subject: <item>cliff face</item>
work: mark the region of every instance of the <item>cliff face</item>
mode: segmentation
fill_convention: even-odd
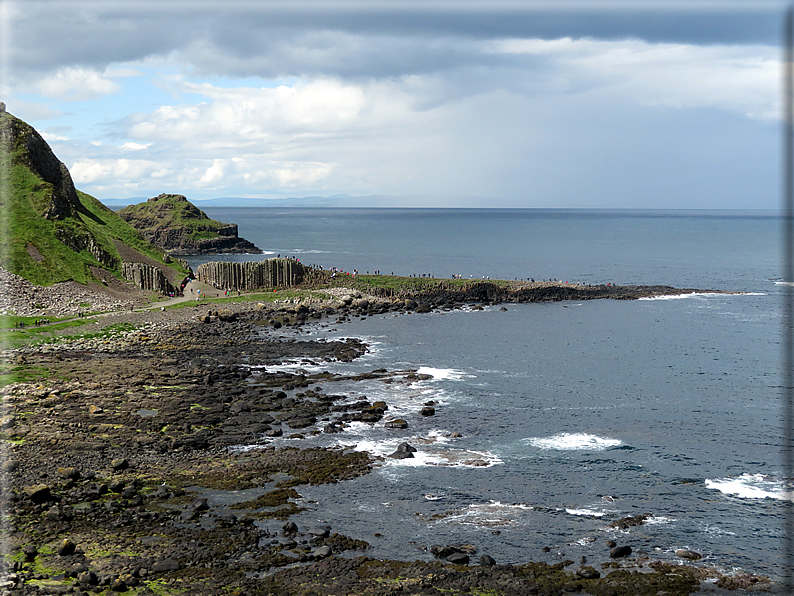
[[[49,220],[60,220],[77,214],[82,207],[68,169],[54,154],[48,144],[33,127],[9,114],[0,119],[0,150],[10,156],[12,164],[24,167],[49,187],[48,196],[42,197],[37,203],[39,214]],[[1,113],[5,113],[4,105]]]
[[[162,259],[162,251],[143,239],[139,233],[96,199],[76,189],[66,166],[56,156],[48,144],[34,128],[6,111],[4,103],[0,102],[0,183],[7,192],[0,193],[0,207],[7,215],[7,234],[0,246],[0,267],[38,286],[49,286],[59,282],[74,281],[105,291],[117,279],[124,291],[135,289],[124,284],[126,262],[145,262],[171,281],[182,279],[189,271],[181,264],[166,265]],[[162,291],[166,286],[158,282],[146,290]],[[148,280],[151,276],[137,276]]]
[[[238,225],[228,224],[211,219],[182,195],[162,194],[143,203],[126,207],[116,213],[140,232],[147,240],[175,255],[218,254],[222,253],[235,254],[243,254],[247,253],[260,254],[262,251],[249,241],[238,237]]]

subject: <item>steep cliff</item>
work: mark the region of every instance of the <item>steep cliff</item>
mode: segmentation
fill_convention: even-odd
[[[169,265],[164,264],[162,251],[147,241],[132,227],[93,197],[76,190],[67,167],[57,158],[48,144],[33,127],[7,112],[0,101],[0,208],[5,226],[0,235],[0,266],[10,272],[20,276],[37,285],[48,286],[59,282],[74,281],[101,289],[118,280],[119,290],[124,288],[124,262],[144,261],[158,269],[173,284],[178,285],[189,271],[180,263]]]
[[[226,224],[209,218],[204,212],[188,201],[185,196],[176,194],[162,194],[145,202],[123,208],[116,213],[140,232],[147,240],[175,255],[229,253],[234,254],[259,253],[263,252],[250,242],[238,236],[238,224]]]

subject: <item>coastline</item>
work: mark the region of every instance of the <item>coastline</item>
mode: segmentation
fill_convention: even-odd
[[[400,302],[342,287],[320,289],[315,297],[276,293],[280,303],[222,301],[184,305],[180,308],[101,316],[99,328],[119,330],[116,334],[6,352],[26,381],[5,387],[3,427],[5,438],[3,505],[12,520],[4,529],[10,589],[20,594],[118,591],[123,585],[129,593],[214,594],[233,587],[238,593],[335,594],[459,593],[465,589],[509,593],[611,592],[618,594],[689,594],[705,585],[729,588],[769,587],[768,582],[750,575],[726,576],[708,568],[654,562],[642,555],[612,558],[580,565],[565,561],[558,564],[489,565],[381,561],[366,558],[366,544],[338,534],[340,528],[291,528],[268,534],[255,527],[255,519],[289,519],[302,484],[335,482],[367,473],[376,462],[368,454],[319,449],[275,449],[266,445],[241,454],[228,448],[284,428],[309,433],[322,432],[322,418],[335,411],[342,418],[379,424],[389,417],[386,408],[363,400],[347,404],[346,396],[334,395],[332,376],[282,372],[262,375],[252,384],[240,363],[241,355],[248,364],[274,364],[290,356],[351,361],[367,349],[360,341],[317,342],[279,339],[277,329],[335,317],[338,324],[351,316],[369,316],[386,311],[421,311],[419,307],[447,309],[459,307],[442,288]],[[408,384],[417,379],[415,371],[372,371]],[[246,491],[220,501],[212,496],[229,491]]]

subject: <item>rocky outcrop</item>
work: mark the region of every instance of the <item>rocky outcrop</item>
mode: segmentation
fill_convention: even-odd
[[[77,214],[81,207],[74,185],[67,167],[57,158],[47,143],[35,129],[23,121],[9,116],[0,119],[0,152],[11,154],[13,162],[25,166],[42,180],[42,186],[38,190],[48,187],[49,192],[44,200],[39,201],[36,206],[40,215],[51,220],[60,220]]]
[[[211,262],[202,264],[197,268],[196,275],[199,280],[217,288],[232,288],[242,290],[252,290],[261,288],[294,286],[303,283],[312,270],[292,259],[277,258],[256,262]]]
[[[140,288],[149,291],[153,291],[165,295],[178,293],[179,289],[173,286],[168,280],[163,272],[158,268],[148,264],[138,262],[128,263],[122,263],[123,276],[128,280],[131,281]]]
[[[228,254],[262,254],[261,250],[252,243],[238,236],[238,224],[227,224],[210,219],[204,212],[188,201],[185,196],[176,194],[162,194],[137,205],[132,205],[119,210],[117,214],[140,232],[149,241],[175,255]]]

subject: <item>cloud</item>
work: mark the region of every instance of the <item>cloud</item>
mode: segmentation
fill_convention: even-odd
[[[146,143],[144,144],[132,142],[125,142],[120,148],[125,150],[134,151],[141,151],[147,149],[152,143]]]
[[[580,91],[584,88],[605,90],[609,93],[631,98],[645,105],[685,108],[707,107],[733,110],[754,118],[777,118],[779,114],[779,80],[781,69],[778,49],[764,46],[698,46],[678,44],[653,44],[637,40],[613,42],[565,38],[556,40],[522,39],[499,40],[487,44],[484,51],[525,56],[528,60],[540,58],[544,66],[540,73],[550,81],[555,79],[560,90]]]
[[[72,102],[93,99],[100,96],[115,93],[119,90],[119,85],[108,77],[94,70],[71,67],[65,67],[60,69],[55,73],[40,80],[36,86],[39,93],[44,96]]]

